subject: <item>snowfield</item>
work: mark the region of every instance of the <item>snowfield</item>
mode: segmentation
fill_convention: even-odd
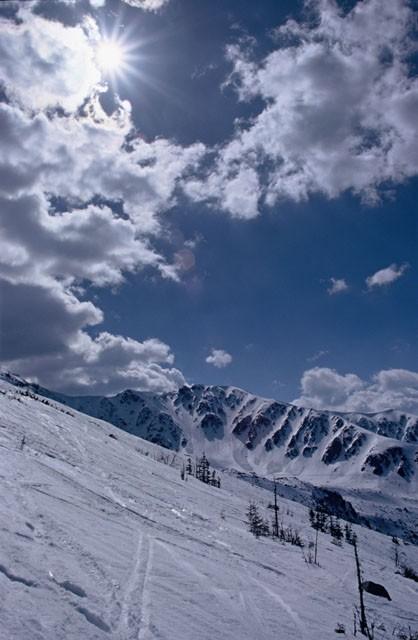
[[[245,514],[250,500],[256,501],[266,517],[273,513],[266,507],[272,499],[272,492],[227,473],[221,474],[222,488],[209,487],[191,476],[185,482],[180,476],[182,456],[146,442],[115,427],[52,401],[29,397],[5,381],[0,381],[0,640],[153,640],[322,640],[353,637],[353,607],[358,603],[352,545],[336,546],[329,535],[319,534],[318,567],[303,560],[309,551],[268,538],[256,539],[247,529]],[[393,637],[393,630],[403,627],[418,631],[418,584],[394,572],[393,544],[389,536],[355,525],[365,579],[384,584],[391,597],[390,601],[365,593],[369,621],[376,620],[376,639]],[[314,539],[305,505],[280,497],[280,520],[298,530],[305,543]],[[404,561],[418,572],[418,547],[401,542],[400,552]],[[410,507],[417,510],[416,498],[408,496]],[[338,624],[345,626],[345,635],[334,632]]]

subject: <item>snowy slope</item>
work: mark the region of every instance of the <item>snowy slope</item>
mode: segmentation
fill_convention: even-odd
[[[210,488],[193,478],[182,482],[178,467],[158,462],[167,452],[110,425],[77,412],[56,402],[44,403],[41,398],[31,398],[4,381],[0,383],[0,636],[1,640],[143,640],[155,638],[170,640],[326,640],[339,637],[334,630],[338,622],[346,626],[346,638],[351,638],[353,605],[357,603],[352,546],[335,547],[329,536],[320,535],[319,567],[305,563],[301,549],[269,539],[256,540],[246,529],[244,520],[249,498],[266,507],[272,493],[228,474],[222,474],[222,489]],[[393,546],[389,537],[356,525],[365,578],[385,584],[392,598],[391,602],[366,594],[368,614],[380,626],[375,639],[391,638],[394,626],[418,628],[418,584],[395,573],[391,554]],[[305,506],[280,498],[280,519],[298,529],[306,542],[313,539]],[[402,544],[400,548],[409,565],[418,568],[418,547]]]
[[[2,377],[14,384],[56,399],[90,415],[107,421],[131,433],[168,448],[200,455],[204,450],[219,468],[231,468],[270,477],[274,474],[293,476],[314,483],[375,489],[414,495],[418,489],[418,417],[395,411],[387,411],[375,414],[341,414],[317,411],[258,397],[236,388],[198,385],[184,386],[176,392],[159,395],[128,390],[113,397],[72,397],[52,392],[15,377]]]

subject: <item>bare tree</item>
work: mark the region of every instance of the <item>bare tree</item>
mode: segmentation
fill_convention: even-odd
[[[274,511],[273,532],[273,537],[279,537],[279,523],[278,516],[279,508],[277,502],[277,484],[275,479],[274,482]]]
[[[360,632],[368,638],[368,640],[373,640],[374,636],[374,625],[369,626],[367,620],[366,611],[364,603],[364,592],[362,580],[362,572],[358,553],[358,549],[357,540],[353,542],[356,570],[357,580],[358,586],[360,607],[358,612],[359,620]]]

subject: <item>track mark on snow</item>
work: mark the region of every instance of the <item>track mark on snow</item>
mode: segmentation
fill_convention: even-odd
[[[82,587],[73,582],[69,580],[66,580],[59,582],[51,571],[49,571],[49,576],[51,580],[65,591],[66,591],[81,598],[87,597],[87,594]]]
[[[182,570],[186,569],[188,571],[197,578],[200,582],[205,583],[206,590],[211,591],[216,598],[221,602],[225,596],[225,591],[210,583],[211,582],[207,575],[203,572],[198,570],[192,562],[186,559],[185,555],[176,554],[173,549],[173,545],[169,542],[158,539],[156,541],[172,558],[175,563],[181,566]]]
[[[11,581],[14,582],[20,583],[26,586],[31,587],[36,587],[37,585],[34,581],[18,576],[14,574],[5,567],[2,565],[0,565],[0,573],[2,574]]]
[[[71,593],[79,597],[83,598],[87,596],[86,592],[79,586],[71,581],[65,580],[65,581],[57,583],[60,587],[66,591]]]
[[[108,492],[113,502],[120,506],[124,508],[127,506],[125,502],[123,502],[122,498],[118,495],[115,492],[111,487],[108,487]]]
[[[193,562],[187,559],[190,554],[190,549],[187,549],[170,541],[162,540],[156,537],[155,542],[171,556],[175,564],[181,567],[182,573],[187,572],[194,576],[204,588],[205,592],[212,595],[215,602],[215,606],[216,610],[219,614],[226,605],[228,592],[223,587],[219,585],[217,580],[203,571],[199,570]],[[248,592],[248,585],[252,580],[250,574],[247,569],[248,579],[246,582],[241,579],[241,574],[237,574],[237,594],[234,602],[228,606],[228,613],[229,617],[236,615],[237,636],[240,637],[241,624],[246,630],[251,629],[253,639],[263,637],[263,633],[265,622],[259,612],[257,606],[253,603],[252,592]],[[206,559],[207,555],[197,554]],[[175,549],[181,549],[180,553],[176,552]],[[226,550],[228,554],[228,545],[226,545]]]
[[[101,617],[84,607],[76,606],[75,608],[80,614],[84,616],[87,621],[95,626],[100,629],[106,632],[110,632],[111,630],[109,626],[103,621]]]
[[[285,600],[276,592],[272,590],[257,579],[252,578],[252,581],[255,583],[271,597],[279,603],[289,616],[299,631],[301,640],[307,637],[306,634],[306,628],[299,616]]]
[[[134,567],[128,582],[125,597],[122,606],[120,622],[120,636],[122,640],[146,640],[150,627],[150,605],[148,589],[148,583],[152,565],[153,541],[147,534],[143,533],[139,539],[134,560]]]

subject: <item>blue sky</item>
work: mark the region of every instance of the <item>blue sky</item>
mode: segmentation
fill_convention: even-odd
[[[116,295],[105,291],[100,294],[100,306],[105,310],[111,332],[119,332],[124,328],[128,334],[138,338],[156,333],[173,347],[177,363],[189,380],[221,384],[235,384],[261,394],[274,395],[289,399],[296,397],[301,375],[305,369],[315,365],[328,366],[344,372],[354,371],[364,378],[383,368],[414,368],[417,361],[417,320],[416,281],[413,270],[416,266],[417,232],[416,206],[412,188],[398,191],[396,202],[388,202],[377,208],[363,207],[354,198],[344,197],[333,203],[320,198],[303,205],[286,205],[248,222],[236,221],[223,217],[213,220],[213,213],[195,207],[175,212],[176,225],[187,236],[197,233],[203,238],[194,250],[197,265],[193,272],[201,283],[197,290],[185,283],[181,285],[139,276],[129,278],[127,283]],[[365,277],[393,262],[410,264],[404,276],[390,287],[368,292]],[[212,347],[226,349],[235,358],[229,367],[215,369],[203,361]],[[327,291],[332,276],[346,279],[350,287],[347,292],[330,296]]]
[[[0,266],[2,365],[46,385],[73,393],[113,393],[128,387],[158,391],[173,389],[184,381],[235,385],[263,395],[323,408],[375,410],[391,407],[418,412],[417,303],[418,85],[415,63],[416,34],[410,32],[416,13],[411,2],[396,0],[382,10],[378,0],[294,2],[225,0],[60,0],[44,3],[9,3],[3,7],[0,34],[1,129],[8,146],[1,159],[0,192],[3,215],[0,234],[4,257]],[[122,64],[115,68],[97,63],[100,47],[110,39],[122,54]]]

